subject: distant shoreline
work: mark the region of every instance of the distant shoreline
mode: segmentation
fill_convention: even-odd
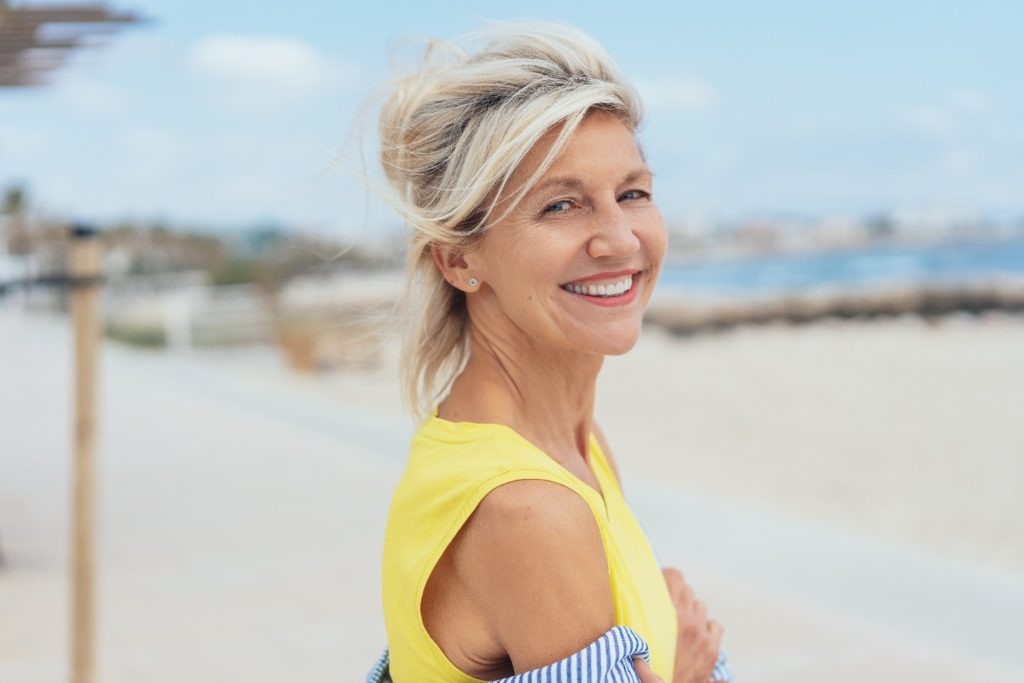
[[[808,291],[761,294],[742,297],[724,295],[717,297],[691,296],[679,291],[662,292],[653,299],[645,315],[645,322],[661,328],[676,336],[683,336],[720,331],[740,326],[779,322],[802,325],[828,319],[844,319],[863,320],[914,315],[930,320],[957,313],[977,315],[993,312],[1024,314],[1024,277],[994,279],[962,283],[903,284],[854,288],[820,288]]]

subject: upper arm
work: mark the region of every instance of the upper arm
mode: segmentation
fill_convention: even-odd
[[[487,495],[463,529],[453,560],[462,584],[518,672],[538,668],[568,656],[594,641],[614,624],[614,609],[606,555],[596,520],[585,500],[571,489],[547,480],[520,480],[503,485]]]

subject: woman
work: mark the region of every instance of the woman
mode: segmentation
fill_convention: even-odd
[[[638,100],[613,63],[589,37],[561,25],[513,24],[488,32],[485,47],[470,55],[450,46],[432,45],[421,68],[397,80],[381,114],[382,164],[413,234],[409,255],[408,304],[410,322],[403,341],[403,370],[410,404],[424,418],[413,440],[408,468],[393,498],[385,541],[383,587],[392,676],[397,682],[493,680],[541,669],[579,653],[574,666],[584,666],[606,644],[626,662],[629,680],[707,683],[715,669],[721,632],[675,570],[662,571],[621,493],[610,450],[592,416],[597,375],[606,355],[622,354],[633,347],[665,254],[666,230],[652,196],[652,176],[633,137],[640,117]]]

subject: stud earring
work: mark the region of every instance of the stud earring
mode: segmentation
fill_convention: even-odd
[[[472,277],[468,280],[468,284],[472,287],[476,287],[479,283],[479,282],[476,277]]]

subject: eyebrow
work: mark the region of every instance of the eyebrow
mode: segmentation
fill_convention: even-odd
[[[585,184],[581,179],[575,176],[555,176],[538,183],[535,187],[531,189],[529,194],[532,195],[553,188],[559,188],[578,189],[582,188]],[[639,168],[632,171],[623,178],[620,184],[627,184],[643,178],[649,179],[653,178],[653,174],[648,168]]]

